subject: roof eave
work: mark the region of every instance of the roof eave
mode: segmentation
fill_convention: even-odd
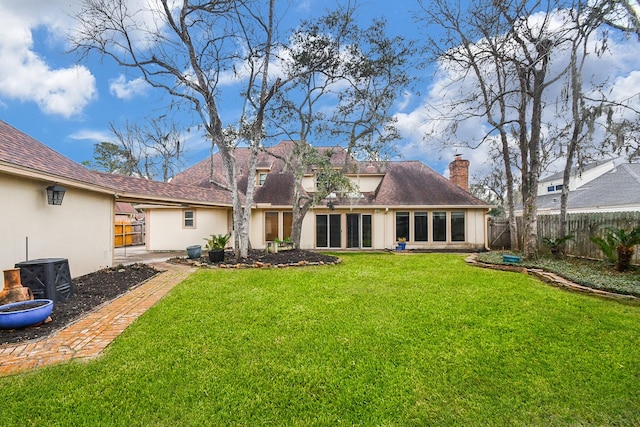
[[[9,175],[15,176],[48,182],[53,182],[75,188],[92,191],[104,194],[110,194],[112,195],[117,192],[112,188],[73,179],[66,177],[32,169],[6,162],[0,160],[0,173],[5,173]]]

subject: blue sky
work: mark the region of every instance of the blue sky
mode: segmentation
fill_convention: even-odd
[[[75,27],[71,16],[80,8],[77,0],[0,0],[0,119],[15,127],[77,162],[92,159],[94,143],[114,140],[109,130],[109,123],[121,128],[126,120],[133,122],[162,115],[167,98],[161,93],[154,91],[108,59],[90,58],[81,62],[77,56],[65,53],[69,48],[65,36]],[[397,149],[402,158],[421,160],[440,173],[445,173],[449,162],[458,151],[471,160],[471,174],[479,174],[488,167],[487,153],[481,149],[445,148],[424,142],[423,137],[431,118],[424,106],[447,97],[438,81],[431,80],[433,69],[420,70],[420,81],[415,91],[398,100],[397,114],[399,127],[403,138]],[[612,90],[627,94],[640,92],[640,45],[634,40],[611,43],[613,53],[593,66],[594,74],[601,73],[612,82]],[[400,34],[407,38],[420,38],[419,26],[412,19],[412,11],[417,8],[415,0],[359,0],[359,13],[362,25],[366,27],[374,16],[387,18],[391,35]],[[331,3],[325,0],[293,1],[289,3],[288,21],[293,25],[303,19],[320,13]],[[187,166],[205,158],[209,151],[209,143],[193,131],[186,136]],[[482,122],[467,123],[470,141],[484,128]],[[229,99],[221,103],[231,111],[235,100]]]
[[[121,127],[125,120],[132,122],[148,117],[158,117],[164,112],[158,107],[166,105],[166,95],[154,91],[108,59],[101,61],[95,57],[80,61],[77,55],[65,53],[69,48],[65,35],[74,25],[70,15],[77,11],[79,2],[67,0],[53,0],[45,2],[34,0],[23,0],[19,2],[0,0],[0,65],[5,71],[0,70],[0,118],[15,127],[77,162],[92,159],[94,144],[105,140],[114,141],[109,129],[109,122]],[[416,7],[413,1],[359,0],[359,14],[363,26],[368,25],[373,17],[386,17],[390,30],[411,37],[415,34],[406,30],[413,27],[410,9]],[[324,0],[290,1],[288,18],[292,24],[319,13],[331,3]],[[189,134],[186,144],[189,164],[205,158],[209,151],[208,143],[196,135]],[[11,56],[11,61],[4,61],[4,56]],[[411,158],[423,157],[420,152]]]

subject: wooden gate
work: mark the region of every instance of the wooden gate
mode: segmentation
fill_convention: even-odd
[[[115,248],[120,247],[141,245],[145,244],[145,221],[132,221],[128,219],[123,220],[118,220],[115,222],[114,239]]]
[[[489,247],[493,250],[503,250],[511,248],[510,233],[509,224],[507,220],[498,219],[492,218],[489,224]]]

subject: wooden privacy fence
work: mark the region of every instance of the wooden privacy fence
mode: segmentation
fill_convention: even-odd
[[[141,245],[145,244],[145,221],[139,221],[121,220],[115,222],[114,238],[114,242],[115,247],[119,247]]]
[[[628,231],[640,225],[640,212],[636,211],[630,212],[611,212],[568,214],[568,234],[574,237],[565,244],[566,253],[570,255],[598,259],[602,259],[603,255],[598,247],[589,240],[594,236],[604,237],[606,233],[606,225],[624,229]],[[560,234],[560,215],[538,215],[538,231],[539,249],[544,250],[543,238],[557,238]],[[490,228],[490,247],[496,250],[510,247],[508,222],[492,220]],[[517,217],[518,241],[521,245],[523,241],[522,231],[523,227],[523,217]],[[637,246],[632,263],[640,265],[640,248]]]

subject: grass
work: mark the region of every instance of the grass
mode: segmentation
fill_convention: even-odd
[[[572,257],[558,258],[541,255],[538,259],[530,261],[523,261],[517,265],[525,267],[539,268],[556,273],[576,283],[593,288],[622,294],[633,295],[640,297],[640,267],[634,266],[628,271],[622,273],[615,270],[614,266],[602,261]],[[502,255],[510,252],[492,251],[479,254],[478,259],[483,262],[495,264],[507,264],[502,261]]]
[[[586,296],[550,287],[526,275],[468,267],[459,255],[340,254],[345,261],[338,266],[275,270],[204,270],[194,274],[138,320],[95,361],[56,366],[0,380],[0,425],[154,426],[255,425],[327,426],[332,425],[401,426],[640,425],[640,345],[640,306]]]

